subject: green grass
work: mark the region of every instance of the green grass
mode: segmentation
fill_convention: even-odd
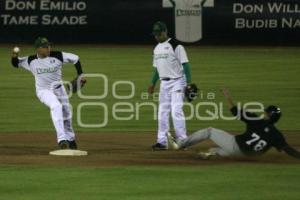
[[[45,168],[35,167],[31,168],[25,167],[1,167],[0,172],[1,181],[0,184],[0,199],[30,200],[41,199],[45,200],[60,199],[72,200],[81,199],[87,199],[91,200],[96,199],[109,200],[120,199],[129,200],[141,199],[145,200],[156,199],[164,200],[199,199],[213,200],[220,199],[241,199],[250,200],[254,199],[275,200],[287,199],[290,200],[299,198],[300,192],[300,187],[299,183],[300,175],[300,170],[299,166],[291,165],[284,166],[278,165],[228,165],[224,166],[173,167],[151,167],[101,168]]]
[[[104,200],[125,199],[153,199],[158,200],[209,199],[262,199],[266,200],[299,199],[300,193],[299,177],[300,171],[299,165],[226,164],[218,166],[172,167],[136,167],[114,168],[47,168],[36,166],[32,167],[16,166],[0,166],[0,200],[13,199],[17,200],[54,199],[100,199]],[[282,119],[278,125],[281,130],[300,131],[299,119],[300,115],[300,95],[299,91],[300,87],[300,48],[250,47],[188,47],[187,49],[192,68],[192,77],[202,90],[200,97],[193,105],[207,100],[207,93],[212,92],[216,93],[216,98],[208,102],[223,102],[223,98],[218,91],[220,87],[227,86],[230,90],[235,100],[243,102],[258,101],[267,104],[278,104],[282,109],[284,114]],[[141,93],[146,91],[150,80],[152,47],[119,47],[60,46],[56,48],[79,54],[86,73],[103,73],[109,78],[109,93],[107,98],[100,100],[80,100],[76,95],[71,98],[71,102],[74,108],[74,124],[76,131],[85,132],[109,132],[156,131],[156,121],[152,120],[153,111],[149,108],[142,108],[140,120],[122,121],[113,120],[111,110],[114,104],[125,101],[112,98],[111,88],[115,81],[132,81],[136,88],[134,97],[129,102],[140,103],[153,101],[141,99]],[[48,109],[36,99],[33,78],[31,74],[23,70],[14,69],[10,65],[10,47],[1,46],[0,51],[0,83],[0,133],[7,132],[54,132]],[[83,102],[96,102],[104,103],[108,106],[109,121],[106,127],[100,128],[89,128],[79,127],[77,123],[76,110],[78,105]],[[200,121],[194,118],[187,122],[189,132],[208,126],[212,126],[232,131],[241,131],[245,128],[242,123],[235,121],[216,120],[212,121]],[[99,108],[94,107],[83,110],[82,118],[85,123],[92,123],[101,122],[103,113]],[[84,94],[94,95],[102,93],[102,82],[94,79],[88,79],[88,83],[83,90]],[[72,80],[75,75],[75,68],[71,65],[66,65],[63,71],[65,80]],[[33,50],[29,47],[22,47],[22,55],[31,54]],[[129,94],[128,87],[118,88],[118,94]],[[203,116],[206,110],[202,106],[199,111]],[[230,115],[227,110],[225,114]]]
[[[258,101],[267,104],[278,104],[282,109],[284,114],[282,120],[278,125],[283,130],[300,130],[300,108],[298,104],[300,100],[300,81],[299,77],[300,69],[300,48],[269,48],[217,47],[186,47],[191,65],[193,82],[197,83],[201,89],[200,98],[192,104],[196,104],[207,100],[207,93],[212,92],[216,94],[216,99],[207,101],[219,103],[223,101],[223,97],[219,92],[219,88],[225,86],[229,88],[235,100],[243,102]],[[146,92],[150,79],[152,68],[151,47],[114,47],[60,46],[55,49],[60,49],[80,55],[85,73],[98,73],[105,74],[108,78],[108,97],[100,100],[82,100],[75,95],[71,99],[74,109],[74,125],[77,131],[86,132],[155,131],[157,122],[153,120],[153,109],[149,107],[141,107],[140,120],[135,120],[136,108],[133,113],[121,114],[119,116],[128,116],[133,114],[134,119],[130,121],[119,121],[112,118],[112,108],[115,103],[128,101],[126,100],[118,100],[112,97],[112,86],[115,81],[132,81],[135,85],[135,96],[127,102],[135,103],[152,102],[153,99],[145,100],[141,98],[141,93]],[[34,81],[31,74],[23,70],[14,69],[10,65],[10,48],[0,47],[1,78],[0,109],[0,132],[54,132],[48,109],[35,97]],[[107,105],[109,120],[107,126],[100,128],[84,128],[78,126],[76,113],[77,107],[80,102],[101,102]],[[206,121],[200,121],[195,117],[187,122],[189,132],[208,126],[212,126],[232,131],[239,131],[243,130],[243,125],[237,121],[231,122],[222,120]],[[82,113],[82,122],[87,123],[93,123],[102,122],[104,114],[100,107],[85,107]],[[96,95],[103,93],[103,82],[94,78],[90,78],[82,93],[89,95]],[[71,80],[75,75],[75,68],[71,65],[66,65],[63,71],[65,80]],[[129,87],[124,85],[117,88],[117,94],[122,95],[130,94]],[[31,54],[33,50],[28,47],[22,47],[22,55]],[[200,107],[198,113],[204,117],[206,108],[213,111],[211,107]],[[225,114],[230,115],[225,108]]]

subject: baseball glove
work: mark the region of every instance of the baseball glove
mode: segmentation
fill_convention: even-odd
[[[193,84],[189,84],[185,89],[185,96],[188,101],[189,102],[193,101],[196,98],[198,94],[198,88],[196,84],[192,83]]]
[[[72,93],[75,93],[79,90],[85,85],[87,81],[83,77],[79,76],[75,78],[66,86],[68,91],[72,91]]]

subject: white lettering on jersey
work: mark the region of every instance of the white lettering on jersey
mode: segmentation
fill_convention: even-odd
[[[78,56],[73,54],[69,53],[62,52],[62,60],[59,59],[55,57],[38,58],[38,57],[32,59],[30,63],[28,61],[29,57],[23,57],[19,58],[19,67],[21,67],[29,71],[33,74],[35,78],[35,82],[36,90],[37,91],[44,89],[52,89],[56,86],[62,82],[62,71],[61,71],[63,63],[72,63],[74,64],[78,62],[79,58]]]

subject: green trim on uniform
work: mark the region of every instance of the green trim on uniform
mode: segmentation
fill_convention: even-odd
[[[151,82],[154,87],[159,79],[159,74],[157,70],[157,68],[154,68],[152,75],[152,79]]]
[[[191,83],[191,76],[190,67],[189,63],[184,63],[182,64],[184,71],[184,75],[185,73],[187,83]]]

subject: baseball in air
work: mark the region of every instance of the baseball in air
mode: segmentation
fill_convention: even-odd
[[[20,48],[18,47],[14,47],[13,52],[15,53],[19,53],[20,52]]]

